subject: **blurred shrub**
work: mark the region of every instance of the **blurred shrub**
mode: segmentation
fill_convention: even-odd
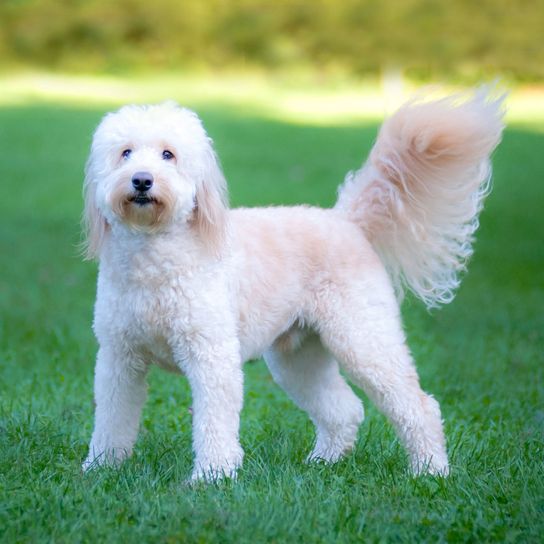
[[[320,70],[339,69],[358,74],[374,73],[387,66],[401,66],[413,75],[425,77],[436,75],[466,78],[486,76],[499,73],[519,79],[535,80],[544,78],[544,51],[541,36],[544,25],[544,0],[204,0],[0,0],[0,59],[5,64],[19,64],[84,71],[195,67],[252,67],[277,68],[305,66]]]

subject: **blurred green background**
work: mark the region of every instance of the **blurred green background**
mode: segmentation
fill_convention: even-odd
[[[544,76],[544,50],[541,37],[544,26],[544,2],[539,0],[206,0],[1,0],[0,5],[0,61],[4,68],[32,67],[83,72],[126,72],[135,70],[296,70],[307,69],[325,76],[329,74],[371,75],[390,68],[402,68],[410,78],[473,80],[499,75],[515,81],[540,81]]]

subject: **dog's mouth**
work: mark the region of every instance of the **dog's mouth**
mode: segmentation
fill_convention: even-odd
[[[144,206],[155,203],[156,199],[144,193],[139,193],[129,198],[129,202],[133,203],[139,206]]]

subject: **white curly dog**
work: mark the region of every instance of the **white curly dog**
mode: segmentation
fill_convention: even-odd
[[[408,453],[414,473],[448,474],[449,468],[439,404],[421,389],[400,321],[399,307],[403,286],[410,289],[430,307],[451,301],[466,262],[490,178],[490,156],[503,130],[501,100],[490,100],[483,89],[470,97],[410,102],[384,122],[367,162],[356,172],[348,174],[332,210],[304,206],[243,209],[228,209],[224,178],[210,140],[196,114],[173,103],[126,107],[105,116],[94,134],[84,185],[88,257],[100,259],[94,329],[99,345],[95,375],[95,425],[84,470],[102,464],[115,464],[130,454],[137,437],[140,415],[146,396],[146,375],[150,362],[187,375],[193,395],[193,444],[195,459],[192,478],[209,480],[235,475],[244,455],[239,440],[239,417],[243,399],[242,362],[263,355],[273,377],[299,407],[308,413],[316,428],[316,442],[308,458],[335,462],[353,447],[363,415],[363,405],[341,375],[339,368],[356,383],[391,421]]]

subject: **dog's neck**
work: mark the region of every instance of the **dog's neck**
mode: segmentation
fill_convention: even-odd
[[[193,225],[189,222],[180,222],[163,227],[156,231],[139,230],[121,223],[115,223],[111,225],[100,255],[100,272],[108,275],[111,281],[129,282],[134,281],[146,281],[145,275],[164,278],[170,275],[177,277],[185,273],[189,275],[193,274],[197,268],[202,268],[203,264],[217,262],[217,257],[211,254],[199,238]]]

